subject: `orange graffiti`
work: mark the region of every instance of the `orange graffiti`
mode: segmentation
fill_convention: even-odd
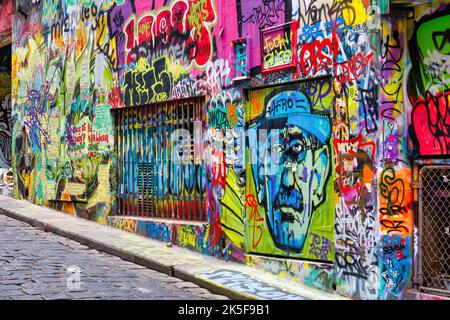
[[[411,170],[408,168],[398,169],[394,170],[394,168],[386,168],[379,174],[379,202],[380,222],[381,232],[387,234],[398,234],[407,235],[412,233],[413,223],[413,217],[411,208],[412,202],[412,192],[410,184],[411,174]]]

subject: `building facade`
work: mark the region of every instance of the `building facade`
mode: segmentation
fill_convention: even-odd
[[[450,150],[450,5],[445,1],[404,1],[334,0],[151,0],[16,0],[12,33],[11,158],[14,175],[14,197],[190,249],[225,260],[231,259],[308,285],[360,299],[401,299],[417,282],[421,208],[419,171],[424,164],[448,165]],[[444,277],[437,289],[449,291],[450,281]]]

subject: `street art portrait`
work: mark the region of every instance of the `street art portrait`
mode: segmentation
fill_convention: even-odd
[[[247,113],[249,130],[247,145],[250,165],[247,175],[249,181],[254,181],[254,187],[247,188],[248,224],[247,249],[251,252],[278,255],[298,256],[321,260],[332,260],[333,247],[332,243],[333,215],[329,208],[330,198],[328,189],[333,159],[330,146],[331,130],[329,115],[315,111],[305,91],[305,83],[292,86],[285,86],[274,89],[263,89],[251,93],[250,103],[253,108]],[[253,113],[256,108],[260,114]]]

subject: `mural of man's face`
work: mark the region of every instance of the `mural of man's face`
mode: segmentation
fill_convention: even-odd
[[[314,209],[324,201],[326,192],[325,188],[330,165],[329,160],[330,156],[328,145],[322,143],[313,135],[302,129],[300,125],[288,125],[281,129],[268,129],[265,143],[260,142],[258,147],[267,149],[259,151],[264,155],[262,159],[263,163],[258,165],[258,179],[259,201],[267,204],[267,211],[268,223],[272,237],[277,247],[297,252],[301,251],[307,236]]]

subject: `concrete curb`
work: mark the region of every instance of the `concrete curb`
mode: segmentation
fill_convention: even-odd
[[[191,282],[196,284],[203,288],[207,289],[213,293],[229,297],[230,299],[237,300],[257,300],[256,297],[252,296],[221,286],[220,286],[213,282],[207,281],[201,278],[196,277],[175,267],[173,276],[182,280]]]

